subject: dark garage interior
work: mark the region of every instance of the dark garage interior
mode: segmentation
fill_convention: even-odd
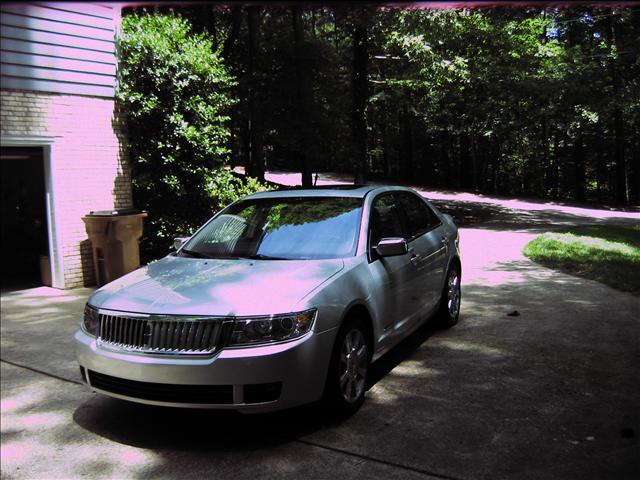
[[[34,287],[50,283],[50,264],[49,259],[47,218],[45,198],[45,182],[43,152],[42,147],[2,147],[0,156],[2,208],[1,215],[2,279],[2,289]]]

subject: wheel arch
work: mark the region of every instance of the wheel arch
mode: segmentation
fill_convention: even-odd
[[[462,280],[462,267],[460,258],[458,254],[452,256],[449,261],[446,268],[443,273],[442,282],[442,288],[444,289],[446,285],[448,273],[453,265],[457,266],[460,277]]]
[[[357,318],[363,321],[367,329],[366,334],[370,355],[373,356],[373,352],[375,348],[375,341],[374,343],[375,333],[373,319],[367,307],[361,303],[355,303],[347,308],[340,323],[340,329],[349,320],[353,318]]]
[[[458,271],[461,277],[462,275],[462,267],[460,258],[457,254],[451,258],[451,259],[447,268],[447,272],[451,267],[452,265],[456,265],[458,267]]]

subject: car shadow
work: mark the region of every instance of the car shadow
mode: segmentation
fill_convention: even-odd
[[[396,367],[403,362],[411,358],[420,347],[433,335],[440,330],[434,318],[427,322],[412,334],[405,338],[397,345],[378,359],[371,365],[367,380],[367,390],[371,389],[374,385],[380,381]]]
[[[186,450],[195,451],[250,451],[290,442],[322,429],[335,426],[348,419],[335,416],[320,403],[316,403],[272,413],[245,414],[230,410],[186,409],[138,404],[94,393],[90,399],[77,407],[73,415],[75,423],[90,432],[118,443],[141,448]],[[411,357],[423,343],[437,331],[437,327],[430,322],[405,339],[371,365],[367,383],[367,391],[371,388],[402,362]]]
[[[314,404],[280,412],[260,414],[244,414],[229,410],[187,409],[144,405],[95,394],[75,410],[73,417],[76,424],[93,433],[118,443],[140,448],[185,450],[194,451],[218,451],[255,450],[287,442],[298,437],[308,434],[322,427],[324,418],[317,413],[321,410]]]

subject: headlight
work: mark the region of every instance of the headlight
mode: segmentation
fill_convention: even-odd
[[[84,315],[82,326],[85,332],[93,336],[97,336],[99,331],[99,317],[97,309],[93,308],[89,304],[85,304]]]
[[[290,340],[300,337],[310,331],[314,323],[317,313],[317,309],[312,309],[302,312],[280,315],[250,318],[243,318],[235,320],[234,327],[227,346],[255,345],[272,343]]]

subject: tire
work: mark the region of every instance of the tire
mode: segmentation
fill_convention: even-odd
[[[347,417],[355,413],[363,404],[367,385],[367,377],[372,356],[371,347],[368,341],[368,328],[362,320],[355,318],[347,320],[339,330],[333,349],[325,387],[324,402],[331,414],[341,418]]]
[[[460,268],[456,263],[452,263],[447,273],[445,283],[440,301],[440,306],[438,316],[440,325],[446,328],[451,327],[457,323],[459,319],[461,296],[461,279]]]

